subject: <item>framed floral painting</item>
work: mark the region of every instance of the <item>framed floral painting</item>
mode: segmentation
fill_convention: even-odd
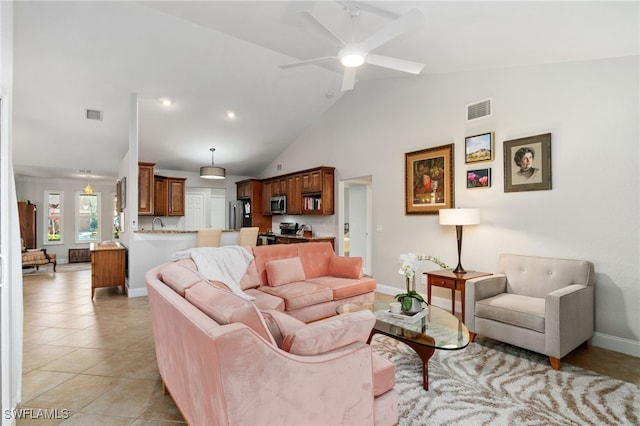
[[[454,144],[440,146],[416,151],[405,154],[405,214],[437,214],[441,208],[454,208]]]
[[[486,169],[467,170],[467,188],[485,188],[491,186],[491,168],[484,168]]]

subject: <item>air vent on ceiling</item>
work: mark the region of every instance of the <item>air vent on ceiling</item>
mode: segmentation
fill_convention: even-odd
[[[89,109],[86,109],[86,119],[97,120],[102,120],[102,111]]]
[[[491,109],[491,99],[488,99],[467,105],[467,121],[473,120],[479,118],[490,116],[492,112]]]

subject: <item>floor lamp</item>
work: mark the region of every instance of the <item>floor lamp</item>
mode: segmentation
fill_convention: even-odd
[[[458,257],[458,263],[456,268],[452,272],[459,274],[463,274],[466,273],[461,264],[462,233],[463,225],[475,225],[480,223],[479,218],[479,209],[439,209],[439,221],[440,225],[456,225]]]

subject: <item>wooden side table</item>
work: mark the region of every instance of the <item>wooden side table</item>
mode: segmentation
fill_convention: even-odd
[[[434,286],[451,289],[451,305],[452,303],[451,313],[455,315],[455,290],[459,290],[461,294],[462,317],[462,321],[464,324],[465,304],[465,280],[491,275],[491,273],[472,271],[468,271],[463,274],[454,273],[448,270],[440,270],[436,271],[424,272],[423,274],[427,275],[427,303],[431,305],[431,287]]]
[[[91,298],[94,299],[95,289],[98,288],[116,286],[121,286],[123,295],[126,295],[126,249],[120,242],[106,241],[103,242],[90,244],[91,262],[92,271],[91,275],[92,281],[91,294]]]

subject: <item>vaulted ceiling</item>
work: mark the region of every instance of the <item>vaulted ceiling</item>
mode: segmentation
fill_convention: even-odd
[[[162,169],[193,171],[211,162],[210,147],[215,147],[215,164],[225,167],[230,175],[256,176],[305,129],[343,96],[352,96],[360,89],[358,81],[381,81],[387,79],[427,79],[434,74],[633,55],[638,55],[638,2],[450,2],[236,1],[50,2],[15,2],[13,118],[14,168],[21,175],[43,177],[84,177],[78,169],[92,169],[96,178],[115,179],[120,162],[128,149],[131,93],[139,94],[139,159],[154,162]],[[343,68],[337,61],[282,70],[279,65],[318,57],[335,56],[340,46],[302,11],[308,11],[344,40],[363,40],[413,8],[420,10],[426,19],[420,27],[381,46],[375,53],[425,63],[424,70],[416,76],[365,64],[357,70],[355,89],[341,92]],[[86,109],[101,110],[102,120],[86,120]],[[344,6],[358,6],[360,14],[353,22]],[[162,105],[161,98],[170,98],[171,106]],[[234,120],[226,116],[229,109],[236,113]]]

